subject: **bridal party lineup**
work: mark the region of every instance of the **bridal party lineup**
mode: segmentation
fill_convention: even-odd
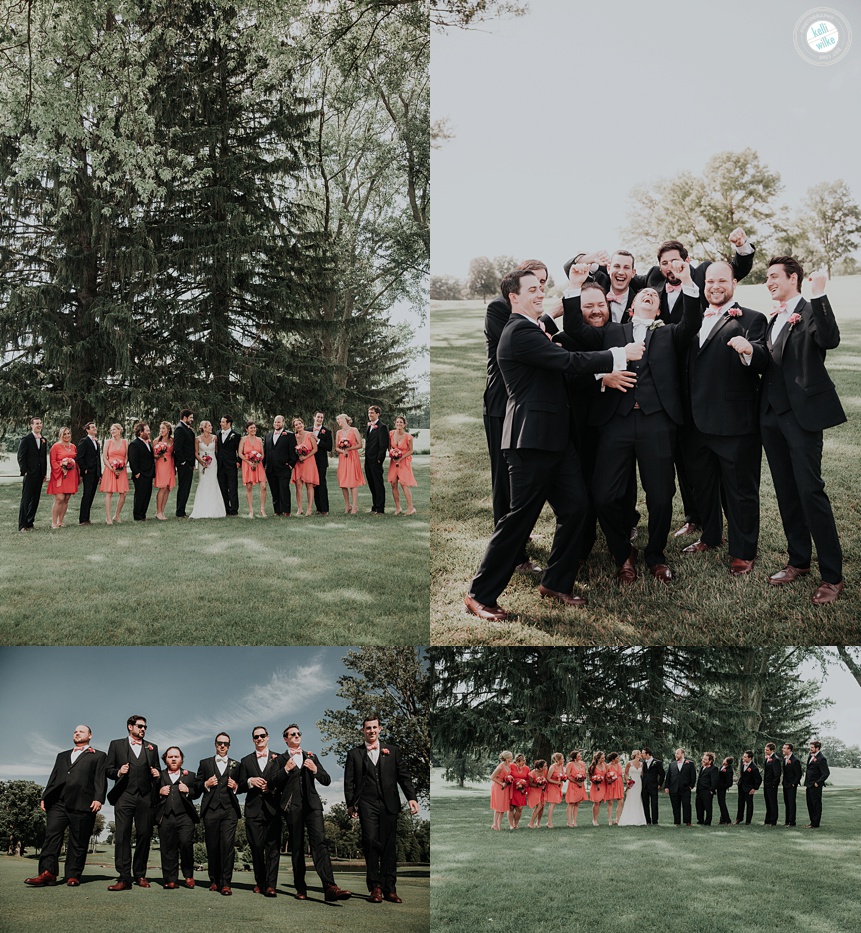
[[[367,425],[361,432],[347,413],[337,414],[333,428],[320,410],[307,420],[295,416],[288,425],[283,415],[275,415],[270,431],[251,419],[235,427],[231,415],[222,415],[217,426],[203,418],[196,427],[194,411],[183,409],[176,424],[163,420],[157,428],[142,420],[135,424],[129,440],[121,423],[111,424],[108,438],[100,437],[97,424],[87,423],[84,436],[73,443],[70,427],[60,427],[54,442],[44,435],[41,417],[30,418],[30,431],[21,439],[16,457],[23,479],[18,531],[33,531],[44,485],[52,500],[51,529],[65,528],[72,500],[77,494],[77,518],[67,522],[84,526],[100,520],[92,511],[97,491],[104,496],[104,520],[108,525],[121,524],[127,496],[132,491],[132,519],[139,523],[151,518],[166,522],[171,507],[177,519],[252,518],[329,515],[329,458],[335,459],[334,479],[343,496],[344,514],[359,514],[359,489],[366,486],[371,496],[370,514],[382,515],[386,512],[388,482],[395,515],[415,515],[411,489],[417,485],[412,469],[413,439],[404,416],[396,416],[391,430],[382,420],[379,406],[369,407]],[[192,509],[187,509],[196,472],[198,477]],[[386,459],[389,463],[385,481],[383,476]]]

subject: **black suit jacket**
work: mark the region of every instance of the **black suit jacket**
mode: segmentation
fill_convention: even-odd
[[[738,787],[740,793],[749,793],[751,789],[758,790],[762,783],[762,776],[755,762],[751,762],[746,771],[743,761],[739,766]]]
[[[237,817],[241,817],[241,810],[240,805],[235,793],[227,788],[227,779],[232,778],[238,785],[240,777],[240,762],[228,757],[228,764],[223,775],[219,772],[214,755],[200,761],[196,777],[201,793],[201,803],[200,812],[202,817],[206,813],[216,796],[216,790],[210,790],[204,786],[206,781],[213,776],[217,778],[221,787],[226,789],[222,792],[227,794]]]
[[[653,758],[650,767],[646,768],[646,760],[643,761],[642,780],[643,790],[651,792],[660,790],[664,783],[665,779],[665,773],[662,760]]]
[[[809,787],[815,784],[824,785],[830,774],[830,770],[825,757],[821,752],[814,756],[810,757],[807,764],[805,775],[805,787]]]
[[[365,460],[376,461],[382,463],[386,456],[389,448],[389,429],[379,418],[374,428],[369,427],[366,429],[365,444]]]
[[[216,433],[216,457],[217,465],[219,470],[236,469],[239,463],[238,452],[238,447],[242,436],[231,427],[226,440],[222,442],[220,428]]]
[[[762,353],[754,354],[749,365],[745,365],[738,353],[726,344],[735,336],[742,336],[753,344],[763,344],[767,323],[765,315],[734,303],[729,310],[741,312],[737,318],[726,312],[714,326],[705,343],[701,347],[698,337],[694,338],[683,358],[683,395],[686,421],[705,434],[725,436],[757,433],[758,427],[758,413],[757,396],[760,380],[757,366],[761,369],[765,362]]]
[[[267,472],[278,474],[289,473],[297,462],[295,433],[283,430],[276,443],[274,437],[274,431],[268,432],[264,439],[264,456],[263,465]]]
[[[800,760],[792,753],[788,763],[782,759],[782,773],[784,786],[798,786],[802,780],[802,768]]]
[[[170,786],[170,795],[163,796],[159,793],[157,810],[155,816],[155,823],[160,824],[168,810],[168,806],[172,798],[179,798],[185,812],[195,824],[200,822],[200,817],[192,801],[200,794],[200,788],[195,773],[189,770],[181,768],[181,775],[176,785],[171,782],[166,768],[160,772],[158,787]],[[188,793],[181,793],[178,788],[179,782],[185,784],[188,788]]]
[[[701,791],[708,792],[713,795],[716,791],[719,785],[720,771],[715,765],[705,767],[701,767],[697,779],[696,787],[698,792]]]
[[[174,428],[174,444],[173,453],[175,465],[179,466],[184,464],[189,467],[193,467],[195,463],[195,434],[192,428],[180,421]]]
[[[241,759],[239,773],[239,785],[238,792],[246,794],[244,813],[245,818],[270,818],[279,812],[280,796],[280,778],[279,771],[283,769],[285,762],[285,757],[270,750],[268,763],[262,774],[257,765],[256,754],[252,752]],[[268,787],[265,792],[248,784],[248,780],[254,777],[263,777],[267,782]]]
[[[666,769],[665,788],[669,790],[670,794],[677,794],[684,791],[692,790],[697,784],[697,773],[694,763],[689,759],[685,758],[681,770],[679,770],[675,759],[669,763]]]
[[[398,790],[399,786],[408,800],[416,800],[416,794],[412,781],[403,764],[400,749],[396,746],[380,742],[379,769],[380,786],[386,811],[392,814],[400,812],[401,806]],[[364,744],[350,750],[347,755],[344,774],[344,787],[345,797],[348,808],[357,808],[366,780],[374,780],[370,772],[374,767]]]
[[[128,737],[111,741],[108,749],[106,767],[107,777],[115,782],[107,796],[108,802],[114,805],[124,792],[128,784],[128,774],[121,776],[117,775],[120,767],[130,762],[131,752]],[[142,752],[149,767],[159,769],[158,746],[144,739],[142,745]],[[159,783],[159,778],[151,778],[151,805],[156,806]]]
[[[47,473],[47,468],[49,444],[43,435],[37,449],[36,439],[31,431],[20,440],[17,454],[17,458],[21,476],[38,477],[43,480]]]
[[[285,811],[303,808],[322,812],[323,806],[315,785],[317,782],[324,786],[330,786],[331,778],[322,766],[319,760],[315,754],[309,754],[303,751],[302,755],[303,761],[310,758],[317,767],[317,772],[312,774],[305,766],[287,771],[283,766],[279,780],[281,809]],[[290,758],[289,748],[283,755],[285,767]]]
[[[73,748],[58,754],[51,774],[42,795],[42,800],[47,810],[62,798],[66,807],[73,810],[83,811],[88,810],[94,801],[105,802],[107,790],[106,767],[106,753],[96,749],[87,750],[80,754],[75,762],[70,761]]]
[[[569,415],[564,376],[568,374],[608,372],[613,369],[612,354],[608,351],[593,353],[569,352],[550,340],[534,322],[519,314],[513,314],[505,326],[498,345],[497,357],[508,395],[501,447],[505,449],[527,448],[560,451],[567,447],[570,437]]]
[[[100,479],[102,471],[101,467],[102,463],[101,450],[98,445],[94,445],[90,435],[86,435],[76,444],[76,461],[78,465],[80,475],[83,476],[92,473]]]
[[[147,444],[140,438],[136,437],[128,444],[128,462],[133,476],[139,473],[142,478],[154,478],[154,465],[155,461],[151,441],[148,449]]]
[[[729,789],[733,783],[733,769],[731,765],[727,766],[721,766],[718,770],[718,789]]]
[[[328,455],[333,449],[333,432],[324,425],[321,427],[317,436],[317,442],[318,446],[314,456],[315,461],[318,468],[318,472],[328,467]],[[313,435],[313,428],[309,430]]]
[[[774,753],[770,759],[767,756],[763,765],[763,782],[765,787],[778,787],[781,781],[783,761],[781,757]]]
[[[683,424],[684,418],[680,386],[678,356],[685,352],[698,333],[702,322],[703,311],[700,298],[683,295],[684,315],[678,323],[660,325],[648,330],[645,338],[646,352],[641,360],[629,363],[628,369],[635,372],[642,371],[645,365],[649,366],[660,402],[669,417],[677,424]],[[564,331],[583,349],[622,347],[633,341],[633,323],[617,324],[609,322],[602,328],[591,327],[583,321],[578,298],[564,299]],[[598,425],[606,424],[615,413],[625,393],[615,389],[607,389],[596,401],[592,409],[591,422]]]
[[[782,374],[792,411],[801,427],[808,431],[815,432],[843,423],[847,420],[835,388],[825,366],[826,351],[838,347],[840,339],[839,329],[827,296],[807,301],[802,298],[795,310],[802,318],[795,326],[784,325],[771,351],[765,343],[754,349],[755,358],[759,357],[758,364],[764,372],[776,367]],[[764,390],[764,379],[759,408],[763,413],[767,405],[767,394]],[[774,318],[767,328],[766,339],[770,339]]]

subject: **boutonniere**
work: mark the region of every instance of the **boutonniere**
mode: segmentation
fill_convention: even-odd
[[[741,309],[733,307],[729,309],[726,313],[731,317],[736,318],[742,317],[743,313]]]
[[[148,751],[149,750],[154,750],[153,745],[149,744],[147,746]]]
[[[787,325],[791,328],[796,324],[801,321],[801,315],[796,312],[792,313],[787,320]]]
[[[274,752],[270,756],[270,760],[272,761],[276,760],[277,756]]]
[[[187,770],[183,769],[182,772],[182,774],[187,776],[189,772]]]
[[[665,321],[661,319],[656,319],[649,325],[648,330],[653,331],[660,327],[665,326]]]
[[[381,754],[385,756],[388,756],[390,752],[388,748],[382,748],[381,750]]]
[[[85,750],[86,752],[91,753],[95,753],[95,749],[94,749],[91,747],[87,747]]]
[[[227,767],[232,768],[236,766],[237,764],[238,763],[234,760],[229,759]]]

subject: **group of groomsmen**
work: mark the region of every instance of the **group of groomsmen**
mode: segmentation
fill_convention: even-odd
[[[818,740],[812,740],[809,746],[809,753],[802,781],[802,763],[794,753],[793,743],[784,742],[779,756],[774,742],[765,744],[762,770],[755,763],[753,750],[745,750],[738,771],[738,803],[735,824],[751,825],[755,793],[762,787],[765,801],[765,826],[778,826],[778,789],[782,784],[784,808],[784,826],[796,826],[796,799],[798,787],[803,783],[810,822],[806,828],[819,828],[822,814],[822,790],[830,774],[829,767]],[[675,760],[665,767],[662,761],[652,757],[650,749],[645,749],[642,770],[642,798],[647,824],[658,824],[658,799],[661,788],[670,797],[675,825],[691,826],[691,794],[695,795],[697,825],[712,825],[713,805],[717,798],[720,814],[719,825],[733,825],[726,802],[726,794],[733,784],[733,757],[725,758],[719,766],[713,752],[704,752],[698,773],[692,760],[685,757],[685,750],[680,748],[675,751]]]
[[[322,803],[315,785],[328,786],[332,781],[316,754],[301,748],[301,731],[295,723],[284,728],[285,752],[270,751],[267,727],[257,725],[252,731],[254,750],[240,760],[229,757],[230,736],[222,731],[215,738],[215,755],[202,759],[196,772],[183,768],[182,749],[171,745],[160,758],[167,767],[160,769],[158,747],[146,740],[147,722],[143,716],[129,716],[126,737],[111,741],[107,753],[92,747],[90,727],[79,724],[74,731],[72,748],[59,754],[39,804],[47,817],[46,833],[39,860],[39,874],[24,883],[34,887],[54,886],[59,880],[59,856],[66,829],[68,834],[65,874],[66,886],[79,887],[96,816],[106,799],[114,806],[115,865],[120,878],[107,889],[114,892],[148,887],[147,866],[154,824],[158,824],[165,889],[194,888],[193,829],[203,818],[210,891],[231,896],[236,828],[241,811],[237,795],[245,794],[244,819],[252,859],[256,894],[275,898],[280,855],[282,823],[290,834],[295,898],[307,901],[305,850],[306,832],[315,869],[321,880],[325,901],[347,900],[352,894],[336,885],[325,834]],[[345,798],[350,814],[359,818],[370,902],[402,902],[396,891],[396,834],[401,788],[412,814],[419,813],[415,791],[398,747],[381,741],[379,718],[370,716],[362,724],[363,743],[348,752],[344,775]],[[202,796],[199,815],[192,801]],[[132,824],[137,836],[132,858]],[[115,782],[108,793],[107,778]]]
[[[686,514],[677,536],[701,532],[682,552],[691,556],[720,547],[726,513],[731,575],[751,573],[758,543],[761,451],[765,447],[788,547],[788,565],[767,577],[772,586],[786,585],[809,573],[814,542],[822,581],[811,597],[815,605],[835,601],[843,589],[841,546],[821,471],[823,430],[847,420],[825,365],[826,351],[839,345],[839,330],[827,296],[825,272],[812,274],[812,300],[800,296],[805,271],[795,257],[780,256],[769,259],[766,284],[775,306],[769,317],[734,300],[736,285],[751,270],[755,249],[741,228],[731,233],[733,260],[692,264],[682,242],[667,239],[658,249],[658,264],[639,276],[630,252],[579,254],[564,265],[569,287],[549,314],[543,306],[548,269],[540,260],[527,260],[503,279],[500,296],[489,304],[485,321],[487,360],[484,420],[491,465],[494,531],[465,599],[466,611],[493,622],[508,616],[497,600],[515,572],[542,574],[539,595],[572,607],[586,606],[586,598],[572,591],[576,576],[591,551],[600,522],[622,586],[638,578],[636,467],[648,502],[648,538],[643,555],[649,574],[665,585],[673,580],[666,553],[677,477]],[[557,522],[549,559],[543,570],[527,557],[526,544],[545,501],[552,506]]]

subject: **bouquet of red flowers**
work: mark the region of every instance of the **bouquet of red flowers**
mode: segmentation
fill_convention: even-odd
[[[611,783],[615,781],[617,776],[614,771],[609,771],[606,775],[606,779],[607,783]]]
[[[339,440],[337,444],[338,449],[347,451],[350,448],[351,444],[349,439],[345,438]]]
[[[577,773],[574,778],[574,782],[579,786],[582,786],[585,782],[585,776],[581,773]]]
[[[208,454],[204,454],[201,458],[204,466],[204,470],[211,465],[212,461],[212,457]]]
[[[64,475],[69,471],[74,468],[75,464],[75,460],[69,457],[65,457],[61,460],[60,465]]]
[[[115,471],[119,471],[125,468],[125,463],[122,459],[114,458],[109,461],[110,468]]]
[[[258,450],[253,450],[246,455],[246,456],[251,465],[252,470],[256,470],[257,464],[261,462],[263,458],[262,454]]]
[[[535,778],[535,784],[540,788],[544,788],[548,783],[546,778],[542,777]]]
[[[154,453],[157,458],[165,456],[169,449],[169,445],[164,442],[160,442],[155,445],[154,449]]]
[[[517,780],[515,787],[519,792],[525,793],[527,789],[526,782],[522,779]]]
[[[514,780],[512,776],[509,774],[504,778],[503,783],[504,786],[508,786],[512,784]]]
[[[389,456],[391,460],[396,462],[400,460],[403,456],[403,452],[400,448],[396,447],[389,450]]]
[[[597,773],[591,778],[591,782],[596,785],[600,785],[603,781],[603,776]]]
[[[626,782],[626,788],[629,789],[634,786],[635,782],[634,780],[630,779],[629,778]]]
[[[298,446],[296,449],[297,456],[301,458],[302,457],[307,457],[310,453],[310,449],[303,446]]]

